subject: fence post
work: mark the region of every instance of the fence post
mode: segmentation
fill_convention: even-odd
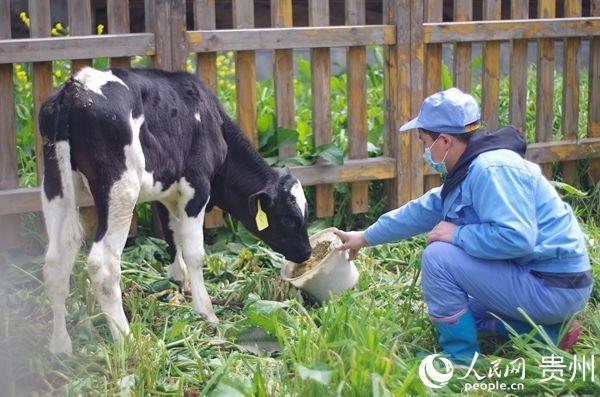
[[[553,108],[554,68],[555,56],[554,43],[554,39],[538,39],[537,89],[536,102],[536,142],[545,142],[552,141],[553,117]],[[538,18],[554,18],[556,4],[554,0],[538,0]],[[543,164],[541,167],[542,171],[546,177],[551,178],[552,164]]]
[[[275,92],[275,104],[277,127],[295,128],[295,112],[294,99],[293,76],[293,49],[282,49],[273,51],[273,77]],[[271,24],[273,28],[293,27],[292,14],[292,5],[291,0],[271,0]],[[283,158],[288,157],[292,157],[296,155],[296,149],[295,144],[279,148],[279,156]]]
[[[310,53],[311,69],[312,107],[312,112],[313,118],[312,123],[314,142],[315,146],[332,143],[331,116],[330,55],[330,48],[313,48]],[[317,185],[315,188],[315,200],[316,208],[315,213],[318,218],[326,217],[330,217],[334,215],[334,204],[333,185]],[[309,26],[329,26],[329,5],[327,1],[317,0],[309,0]],[[322,164],[323,162],[320,158],[316,164]]]
[[[348,97],[347,106],[347,126],[349,153],[349,159],[358,159],[367,157],[367,125],[366,102],[366,48],[362,46],[348,47],[347,58],[347,93]],[[352,213],[368,212],[368,182],[353,182],[351,186],[351,195],[350,208]],[[346,15],[345,19],[347,25],[364,25],[366,18],[365,0],[346,0]]]
[[[16,188],[18,186],[17,155],[16,137],[15,132],[13,84],[13,68],[12,64],[0,64],[0,190]],[[8,215],[0,217],[0,249],[9,249],[19,247],[21,243],[19,233],[21,224],[19,215]],[[11,39],[10,5],[10,2],[3,2],[0,6],[0,39]]]
[[[208,87],[212,89],[214,93],[217,93],[217,69],[216,64],[217,54],[214,52],[206,52],[197,54],[197,75]],[[194,29],[216,29],[215,0],[194,0],[193,13],[194,11]],[[205,215],[204,228],[213,228],[223,225],[223,213],[221,209],[217,207],[213,207],[213,209]]]
[[[396,175],[394,179],[387,182],[388,205],[389,209],[395,208],[410,200],[411,196],[410,183],[410,175],[408,167],[410,158],[410,142],[408,134],[397,132],[398,127],[410,117],[410,10],[410,0],[385,0],[383,10],[383,24],[391,24],[396,26],[396,44],[384,47],[384,116],[385,120],[384,129],[384,156],[396,158]]]
[[[510,66],[509,71],[510,93],[510,107],[509,111],[510,121],[515,127],[525,135],[526,131],[525,117],[526,113],[527,83],[528,68],[527,61],[527,56],[528,40],[511,40],[510,47]],[[511,19],[529,19],[529,4],[520,0],[511,0]]]
[[[69,0],[68,8],[69,34],[72,36],[83,36],[92,34],[92,25],[91,4],[91,0]],[[95,207],[80,207],[79,212],[84,235],[84,239],[93,235],[97,226],[98,219]],[[73,60],[71,64],[71,74],[75,75],[81,68],[92,65],[92,59],[83,59],[79,60]],[[133,217],[132,224],[134,223],[135,217]]]
[[[129,5],[129,0],[107,0],[107,11],[108,33],[111,34],[122,34],[130,32]],[[111,67],[129,68],[131,61],[129,57],[117,57],[110,60]]]
[[[589,84],[589,93],[588,130],[588,138],[600,137],[600,36],[594,36],[590,42]],[[600,181],[600,159],[596,158],[591,161],[589,172],[593,183]],[[591,0],[591,16],[600,16],[600,0]]]
[[[171,0],[171,8],[169,17],[171,29],[171,70],[178,71],[186,71],[186,62],[188,53],[185,33],[186,33],[186,0]]]
[[[410,111],[410,117],[416,117],[419,111],[424,98],[424,46],[423,27],[424,15],[423,0],[413,0],[410,4],[410,76],[409,85],[411,102]],[[411,199],[423,195],[423,166],[422,156],[423,148],[416,132],[411,131],[408,137],[403,138],[409,142],[410,148],[409,170],[410,174],[410,189]]]
[[[425,95],[428,96],[441,90],[442,84],[441,78],[442,68],[442,44],[435,44],[427,44],[425,47],[425,72],[426,80]],[[425,0],[425,22],[443,22],[443,2],[435,0]],[[424,187],[426,191],[431,189],[441,184],[441,179],[439,175],[426,175],[424,178]]]
[[[563,89],[562,108],[563,112],[562,123],[562,128],[563,138],[571,140],[576,139],[579,125],[579,95],[580,91],[579,87],[580,81],[579,65],[580,45],[580,38],[567,38],[563,41],[564,45],[563,66]],[[577,168],[577,161],[569,161],[561,164],[562,168],[563,180],[570,184],[576,184]],[[582,7],[582,2],[579,0],[567,0],[564,5],[564,17],[581,17]]]
[[[171,4],[169,0],[152,0],[154,3],[154,10],[153,32],[155,36],[155,55],[153,56],[152,63],[154,67],[169,70],[171,69],[172,60],[171,47],[171,36],[170,21],[169,17]]]
[[[499,92],[500,72],[500,52],[501,50],[499,41],[489,41],[484,43],[483,48],[483,65],[482,88],[482,118],[487,124],[490,131],[496,130],[498,125]],[[483,6],[483,20],[497,20],[501,19],[501,0],[487,0]]]

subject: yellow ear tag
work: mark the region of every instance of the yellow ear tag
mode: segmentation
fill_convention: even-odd
[[[255,220],[259,232],[265,229],[269,226],[268,222],[267,215],[261,208],[260,200],[257,200],[257,212]]]

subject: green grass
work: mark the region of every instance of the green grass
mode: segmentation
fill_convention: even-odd
[[[419,353],[437,350],[434,331],[427,317],[418,280],[420,257],[424,244],[423,238],[367,249],[356,262],[361,274],[357,287],[328,304],[317,305],[278,277],[281,258],[239,228],[214,236],[205,267],[207,286],[221,322],[217,327],[201,321],[191,309],[189,297],[182,295],[177,285],[165,278],[168,260],[163,241],[140,236],[124,251],[122,280],[125,309],[132,325],[132,338],[120,344],[112,344],[105,318],[95,304],[83,259],[78,260],[71,281],[72,290],[67,303],[68,325],[74,344],[74,356],[53,356],[46,349],[51,329],[51,313],[41,285],[41,257],[10,257],[0,276],[1,297],[0,315],[5,321],[0,331],[1,341],[0,380],[4,380],[3,395],[35,390],[42,395],[123,395],[146,396],[165,395],[268,396],[366,396],[455,394],[460,392],[467,380],[452,379],[449,385],[437,391],[425,388],[418,376]],[[488,358],[479,369],[484,374],[491,365],[490,360],[502,357],[502,370],[512,359],[523,357],[526,363],[526,378],[522,381],[515,375],[501,378],[503,382],[523,382],[524,390],[515,393],[522,395],[600,394],[600,373],[596,372],[596,382],[568,379],[570,373],[565,369],[566,382],[542,382],[541,357],[558,353],[569,365],[573,356],[544,343],[521,337],[503,344],[483,340],[482,347]],[[588,233],[596,282],[600,277],[600,227],[597,210],[600,188],[584,197],[571,199]],[[600,293],[596,290],[587,309],[579,316],[586,332],[574,353],[588,356],[600,353]],[[311,231],[323,226],[315,221]]]

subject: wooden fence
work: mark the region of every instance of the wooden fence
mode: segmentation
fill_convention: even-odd
[[[295,128],[293,84],[294,49],[310,47],[312,86],[312,125],[314,142],[318,146],[332,141],[330,73],[330,47],[347,47],[348,137],[348,158],[343,165],[331,165],[320,161],[315,165],[291,168],[304,185],[316,185],[316,216],[331,217],[334,211],[332,183],[350,183],[352,195],[350,206],[353,214],[368,211],[368,181],[387,180],[389,207],[395,207],[423,193],[424,189],[439,184],[439,179],[422,162],[422,147],[415,134],[397,134],[399,125],[416,115],[425,96],[441,89],[443,72],[442,51],[444,43],[453,52],[452,75],[455,86],[471,92],[475,74],[471,67],[474,43],[482,43],[483,65],[480,78],[483,120],[491,129],[498,125],[501,74],[502,42],[509,44],[510,122],[523,130],[525,125],[528,69],[527,47],[537,45],[536,124],[536,142],[529,147],[528,158],[542,164],[547,174],[551,162],[560,162],[564,179],[571,183],[575,177],[575,161],[600,156],[600,0],[591,0],[590,10],[582,10],[583,1],[565,0],[564,18],[556,19],[555,0],[536,0],[539,18],[528,19],[529,1],[512,0],[510,20],[501,20],[501,0],[484,1],[483,20],[473,21],[473,0],[454,0],[454,22],[443,22],[442,0],[382,0],[382,25],[365,25],[365,0],[345,0],[345,26],[329,26],[330,12],[327,0],[308,0],[309,27],[294,27],[291,0],[271,0],[271,28],[255,29],[253,1],[232,0],[234,30],[215,30],[215,0],[146,0],[146,33],[129,34],[128,0],[108,0],[108,35],[92,35],[90,1],[69,1],[69,37],[51,37],[50,0],[30,0],[30,39],[10,39],[10,0],[1,0],[0,9],[0,246],[9,247],[18,244],[19,214],[41,210],[39,188],[18,187],[17,153],[13,104],[13,64],[32,63],[35,110],[52,89],[52,60],[71,59],[73,71],[91,63],[90,58],[111,57],[112,66],[129,66],[130,56],[151,55],[153,65],[164,69],[185,70],[189,53],[197,55],[199,76],[213,89],[217,89],[216,53],[235,50],[237,121],[253,146],[258,144],[256,121],[256,50],[272,50],[277,126]],[[369,159],[367,152],[366,46],[383,46],[384,54],[384,106],[385,122],[383,156]],[[554,106],[555,44],[563,41],[564,51],[561,141],[552,141]],[[580,61],[588,63],[587,137],[578,140]],[[218,208],[207,215],[207,226],[219,226],[223,220]],[[186,28],[186,7],[193,7],[193,31]],[[279,149],[279,157],[295,156],[296,149],[293,145]],[[39,136],[36,148],[38,174],[43,169]],[[581,59],[582,40],[589,44],[589,59]],[[590,169],[596,180],[600,174],[597,158]],[[92,205],[91,197],[83,197],[82,207]]]

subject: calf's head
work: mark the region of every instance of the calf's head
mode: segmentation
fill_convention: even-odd
[[[282,254],[289,260],[299,263],[308,259],[311,254],[311,248],[308,237],[307,226],[308,209],[306,199],[301,185],[297,178],[292,175],[287,167],[278,170],[278,179],[274,182],[267,185],[264,189],[251,195],[248,200],[249,214],[248,228],[270,246],[274,250]]]

